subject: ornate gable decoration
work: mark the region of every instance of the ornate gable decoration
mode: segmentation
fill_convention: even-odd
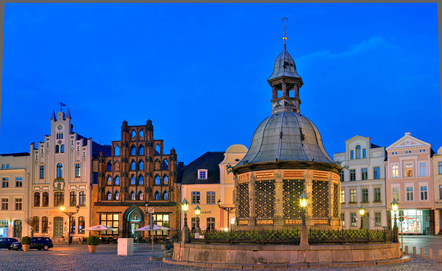
[[[53,184],[54,191],[60,191],[64,190],[65,186],[65,180],[63,179],[55,179],[53,183]]]
[[[388,150],[402,148],[419,147],[428,147],[432,145],[428,143],[411,136],[412,135],[407,134],[406,135],[385,149]]]

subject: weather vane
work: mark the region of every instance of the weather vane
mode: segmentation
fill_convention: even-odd
[[[62,107],[65,106],[67,106],[63,103],[61,102],[59,103],[61,107],[60,111],[62,111]]]
[[[283,17],[282,20],[284,28],[283,31],[283,39],[286,40],[287,38],[286,21],[287,23],[288,19],[287,17]]]

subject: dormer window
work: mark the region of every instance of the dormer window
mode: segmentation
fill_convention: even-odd
[[[208,177],[208,170],[206,169],[199,169],[198,172],[198,179],[207,179]]]

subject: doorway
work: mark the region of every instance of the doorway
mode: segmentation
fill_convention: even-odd
[[[140,232],[136,231],[139,228],[143,226],[142,224],[144,220],[142,219],[144,218],[143,213],[138,207],[134,206],[129,208],[128,208],[124,214],[123,218],[124,220],[124,224],[123,235],[127,237],[128,238],[134,238],[141,237],[141,236]]]
[[[63,218],[61,217],[54,217],[54,238],[59,238],[63,237]]]
[[[22,235],[22,221],[20,220],[14,220],[14,237],[18,237],[16,238],[21,239]]]

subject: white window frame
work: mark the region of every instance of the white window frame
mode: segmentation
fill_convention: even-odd
[[[208,170],[206,169],[198,169],[197,178],[199,180],[207,180],[208,178]],[[204,173],[205,174],[205,178],[201,178],[201,173]]]
[[[392,185],[391,188],[391,198],[393,201],[394,197],[394,189],[397,188],[398,190],[398,199],[396,200],[400,201],[401,200],[400,189],[401,191],[400,186],[399,184],[395,184],[397,185]]]
[[[391,178],[399,178],[399,164],[397,163],[392,163],[391,166]],[[397,167],[396,169],[394,168]]]
[[[419,167],[420,177],[424,177],[428,176],[427,171],[427,163],[424,161],[420,162],[422,161],[419,161]],[[424,164],[424,167],[422,167],[422,164]],[[423,171],[425,172],[422,172]]]
[[[406,201],[414,201],[415,197],[414,196],[414,186],[410,185],[406,186],[405,187],[405,193],[406,191],[405,197]],[[409,200],[408,193],[411,191],[408,191],[408,188],[411,188],[412,192],[411,190],[412,196],[412,200]]]
[[[429,199],[429,190],[428,183],[419,183],[419,200],[424,201],[428,201]],[[426,187],[426,191],[425,189],[426,195],[426,199],[422,199],[421,195],[422,191],[421,189],[422,187]]]

